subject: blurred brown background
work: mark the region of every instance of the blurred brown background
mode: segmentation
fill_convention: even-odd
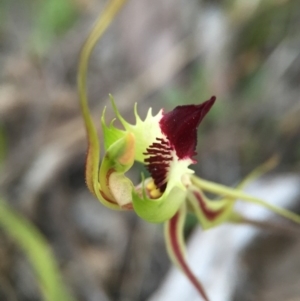
[[[226,1],[192,0],[130,0],[97,46],[91,59],[88,79],[90,104],[95,120],[99,121],[104,106],[108,104],[108,93],[112,93],[120,110],[128,120],[133,121],[133,104],[137,101],[140,114],[143,118],[150,105],[156,113],[162,106],[168,110],[179,104],[200,103],[215,94],[218,101],[199,129],[198,165],[193,168],[202,177],[232,186],[255,167],[276,153],[281,154],[281,162],[276,172],[300,173],[300,2],[296,0],[230,0]],[[65,281],[77,300],[99,300],[134,301],[145,300],[157,289],[168,269],[169,263],[165,250],[161,226],[146,224],[131,213],[110,212],[89,194],[84,183],[84,165],[86,146],[85,134],[78,103],[76,76],[79,53],[89,31],[105,4],[103,0],[0,0],[0,193],[11,205],[34,223],[45,236],[55,253]],[[0,300],[15,301],[42,300],[31,268],[25,256],[4,232],[0,232]],[[138,166],[132,177],[138,183],[140,174]],[[191,218],[188,233],[196,222]],[[239,300],[259,300],[244,297],[240,294]],[[113,116],[109,106],[107,117]]]

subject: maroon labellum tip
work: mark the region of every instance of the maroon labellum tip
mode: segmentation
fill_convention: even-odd
[[[174,148],[179,159],[190,158],[194,156],[197,143],[197,129],[202,120],[209,111],[213,105],[217,97],[213,96],[207,101],[201,104],[197,105],[189,105],[177,106],[175,109],[168,113],[164,114],[160,122],[160,126],[162,131],[167,137],[170,143]]]
[[[168,113],[165,113],[160,121],[160,126],[162,133],[166,135],[166,138],[157,138],[156,141],[149,146],[143,154],[148,157],[144,161],[153,179],[156,186],[161,192],[165,191],[167,184],[167,176],[170,162],[172,161],[172,152],[175,151],[179,159],[191,158],[195,155],[195,151],[197,142],[197,128],[214,103],[216,98],[213,96],[210,100],[198,105],[188,105],[178,106],[172,111]]]

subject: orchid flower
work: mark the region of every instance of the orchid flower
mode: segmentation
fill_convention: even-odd
[[[96,24],[85,44],[81,54],[79,66],[78,81],[81,109],[86,128],[88,144],[86,164],[86,184],[93,195],[106,207],[117,210],[133,210],[141,218],[152,223],[165,223],[165,237],[167,249],[171,259],[185,274],[205,301],[209,299],[201,283],[195,276],[185,260],[183,228],[187,212],[195,214],[200,224],[204,230],[217,226],[225,222],[241,222],[244,218],[234,211],[234,203],[239,199],[261,205],[290,220],[300,223],[300,217],[294,213],[272,205],[245,193],[241,190],[245,183],[271,168],[274,162],[271,161],[254,171],[237,188],[231,188],[202,179],[196,176],[190,166],[196,163],[197,129],[202,120],[212,107],[216,100],[215,96],[200,104],[178,106],[168,113],[162,109],[154,116],[150,108],[145,118],[141,119],[137,111],[137,104],[134,108],[135,124],[128,123],[121,115],[112,96],[110,98],[116,117],[122,125],[121,129],[115,127],[113,119],[110,123],[106,122],[105,113],[106,109],[103,110],[101,121],[105,152],[100,163],[100,144],[97,132],[88,107],[86,92],[86,76],[89,57],[97,41],[126,0],[112,0],[108,5]],[[150,176],[137,184],[132,182],[126,175],[127,171],[132,167],[135,161],[143,163],[148,170]],[[209,199],[204,192],[210,192],[222,198],[215,200]]]
[[[111,96],[112,104],[116,115],[125,130],[115,128],[112,121],[108,127],[105,120],[105,109],[102,116],[102,125],[104,141],[104,147],[106,151],[99,170],[99,183],[94,183],[100,190],[100,201],[111,208],[122,209],[133,209],[142,218],[150,222],[159,223],[168,220],[174,215],[185,200],[190,180],[190,175],[194,173],[188,166],[196,162],[194,158],[197,141],[197,127],[215,102],[215,97],[199,105],[188,105],[176,107],[173,111],[166,113],[161,109],[154,117],[150,108],[146,118],[142,121],[137,112],[137,105],[135,111],[136,124],[132,125],[125,121],[119,112]],[[124,175],[132,166],[135,160],[144,164],[152,176],[136,186]]]

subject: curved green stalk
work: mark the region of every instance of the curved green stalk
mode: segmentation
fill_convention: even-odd
[[[86,41],[81,52],[79,60],[78,79],[77,77],[81,109],[87,133],[88,145],[86,164],[86,182],[89,189],[100,200],[101,196],[99,192],[98,174],[99,168],[100,147],[96,128],[93,122],[88,105],[86,82],[88,63],[92,52],[97,42],[102,36],[114,18],[121,8],[126,2],[126,0],[111,0],[107,5],[102,14],[101,14]]]
[[[280,158],[278,154],[275,154],[269,159],[265,162],[257,167],[252,171],[238,184],[237,189],[242,189],[248,184],[256,179],[274,168],[278,165]]]

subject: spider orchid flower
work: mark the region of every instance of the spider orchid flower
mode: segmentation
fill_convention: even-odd
[[[255,170],[239,185],[235,188],[231,188],[202,179],[196,176],[189,166],[196,163],[194,158],[197,142],[197,128],[216,100],[214,96],[202,104],[177,106],[173,111],[166,113],[161,109],[154,117],[150,108],[144,121],[139,117],[136,105],[134,111],[136,121],[133,125],[124,120],[118,110],[112,97],[111,101],[117,119],[121,122],[123,129],[119,129],[114,126],[114,120],[107,125],[105,118],[105,108],[101,119],[105,153],[100,163],[100,144],[96,128],[92,119],[88,105],[86,86],[86,77],[89,58],[97,42],[127,0],[111,0],[97,21],[82,50],[79,63],[78,82],[81,109],[86,129],[88,144],[86,163],[86,183],[90,191],[104,205],[109,208],[119,210],[134,210],[138,216],[149,222],[156,223],[165,222],[165,238],[168,252],[172,260],[186,275],[205,301],[209,299],[204,289],[189,267],[185,259],[183,228],[187,211],[195,214],[204,230],[218,225],[224,222],[243,222],[244,218],[234,211],[234,204],[237,199],[257,204],[295,222],[300,223],[300,217],[294,213],[265,202],[243,192],[242,187],[249,181],[270,169],[275,164],[272,160]],[[144,163],[151,176],[136,185],[126,176],[126,172],[133,166],[135,160]],[[222,197],[217,200],[212,200],[207,197],[204,192],[209,192]]]
[[[188,167],[196,162],[194,158],[197,142],[197,130],[198,126],[215,102],[215,96],[199,105],[185,105],[176,107],[173,111],[166,113],[161,109],[154,117],[150,108],[144,121],[138,116],[136,104],[134,111],[136,121],[134,125],[130,124],[121,116],[111,96],[111,101],[116,116],[125,129],[119,129],[114,126],[114,120],[108,124],[106,122],[104,109],[101,120],[103,133],[105,153],[101,163],[95,154],[99,149],[99,144],[94,132],[88,129],[89,145],[86,168],[86,180],[88,188],[100,201],[104,205],[111,209],[124,210],[133,210],[143,219],[149,222],[156,223],[165,222],[165,233],[168,252],[175,263],[182,269],[202,295],[204,299],[208,299],[200,283],[192,273],[186,263],[184,257],[183,228],[187,207],[187,201],[190,200],[190,210],[203,215],[204,221],[220,222],[219,217],[224,218],[224,213],[229,210],[209,203],[200,191],[192,182],[193,171]],[[151,176],[140,183],[135,186],[125,173],[133,166],[135,160],[144,163]]]
[[[102,125],[104,141],[105,154],[100,167],[99,180],[100,200],[104,204],[111,208],[122,209],[133,209],[142,218],[150,222],[159,223],[170,219],[177,211],[186,198],[189,181],[189,177],[193,172],[188,166],[196,162],[193,158],[197,142],[197,127],[215,102],[215,97],[199,105],[188,105],[176,107],[173,111],[166,113],[161,109],[154,117],[150,108],[144,121],[139,117],[136,105],[134,110],[136,121],[135,125],[131,125],[122,118],[111,96],[114,111],[125,130],[117,129],[112,122],[107,126],[105,119],[105,109],[102,116]],[[132,166],[135,160],[145,164],[151,176],[135,187],[125,174]]]
[[[236,222],[242,221],[242,218],[233,210],[236,199],[240,199],[261,205],[287,218],[299,223],[300,219],[296,214],[280,208],[248,195],[241,190],[246,182],[269,169],[274,165],[273,161],[269,162],[253,172],[235,189],[203,180],[196,176],[189,166],[197,162],[194,158],[197,142],[197,128],[215,102],[215,96],[198,105],[187,105],[179,106],[170,112],[166,113],[161,109],[154,117],[150,108],[144,121],[138,116],[136,104],[134,110],[136,122],[133,126],[122,117],[115,104],[114,99],[110,96],[113,109],[117,118],[121,123],[124,129],[115,128],[114,120],[107,124],[105,118],[105,108],[101,119],[105,153],[101,162],[99,162],[99,142],[94,128],[89,128],[86,115],[84,114],[88,131],[89,143],[86,168],[86,182],[89,189],[106,207],[118,210],[134,210],[138,216],[149,222],[156,223],[165,222],[165,237],[168,252],[172,260],[186,275],[205,300],[209,300],[201,284],[194,275],[185,260],[184,241],[183,231],[186,214],[190,212],[196,215],[203,229],[208,229],[227,221]],[[151,176],[136,185],[126,176],[126,172],[133,166],[134,161],[144,163]],[[204,194],[204,190],[224,197],[216,201],[210,199]]]

